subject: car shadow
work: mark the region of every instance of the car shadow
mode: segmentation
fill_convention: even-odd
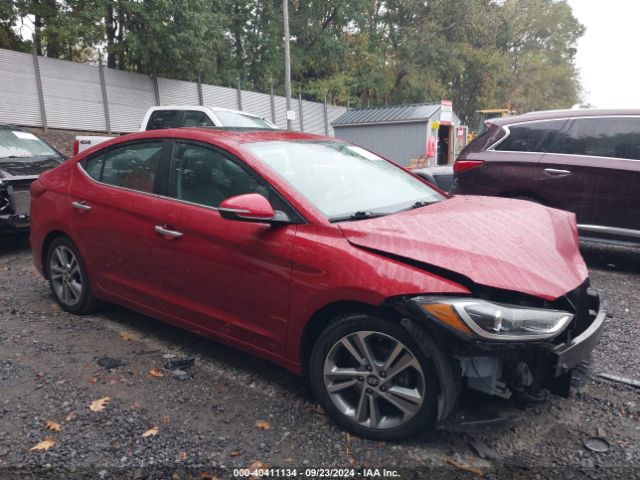
[[[10,255],[21,253],[30,249],[28,233],[19,233],[1,234],[0,232],[0,258]]]
[[[312,396],[303,379],[285,369],[246,352],[224,344],[212,338],[199,335],[123,307],[111,304],[105,304],[99,311],[100,317],[106,318],[119,325],[122,329],[131,331],[142,337],[152,337],[157,341],[172,346],[169,348],[183,351],[189,356],[197,356],[215,363],[221,363],[247,376],[257,376],[280,388],[284,388],[291,392],[302,396],[307,400],[312,401]]]
[[[580,250],[585,261],[590,269],[606,270],[610,271],[621,272],[640,273],[640,248],[625,247],[617,246],[601,245],[594,243],[581,242]]]

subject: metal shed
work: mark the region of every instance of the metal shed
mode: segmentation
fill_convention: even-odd
[[[466,140],[466,127],[461,127],[459,118],[452,112],[452,106],[450,101],[443,100],[440,104],[419,104],[387,106],[353,109],[349,110],[332,122],[336,137],[346,140],[375,152],[404,166],[443,165],[452,163]]]

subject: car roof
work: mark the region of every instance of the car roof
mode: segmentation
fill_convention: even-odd
[[[487,120],[487,123],[495,124],[499,126],[528,121],[553,119],[570,118],[609,116],[640,116],[640,109],[562,109],[560,110],[554,110],[531,112],[515,116],[500,117]]]
[[[133,133],[119,137],[122,141],[149,138],[163,137],[184,138],[205,141],[210,140],[215,143],[234,144],[238,145],[248,143],[275,141],[297,141],[301,140],[318,141],[334,141],[341,142],[341,140],[336,138],[319,135],[278,129],[233,127],[185,127],[170,129],[159,129]]]
[[[222,111],[235,113],[255,118],[264,119],[263,117],[244,111],[226,108],[222,107],[199,105],[165,105],[161,106],[156,106],[150,107],[150,110],[156,111],[165,110],[193,110],[202,111],[207,110],[215,112],[216,111]]]

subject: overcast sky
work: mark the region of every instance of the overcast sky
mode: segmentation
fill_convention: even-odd
[[[613,107],[622,108],[640,107],[640,63],[639,59],[640,35],[640,0],[568,0],[576,17],[586,28],[585,34],[579,41],[576,61],[579,69],[584,92],[583,96],[585,101],[599,108]]]

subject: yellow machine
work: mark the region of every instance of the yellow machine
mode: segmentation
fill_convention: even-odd
[[[476,112],[479,116],[479,121],[478,128],[473,132],[469,132],[468,137],[468,143],[474,139],[485,131],[485,127],[484,122],[489,119],[499,117],[503,117],[515,115],[518,113],[516,111],[508,108],[497,108],[495,109],[488,109],[476,110]]]

